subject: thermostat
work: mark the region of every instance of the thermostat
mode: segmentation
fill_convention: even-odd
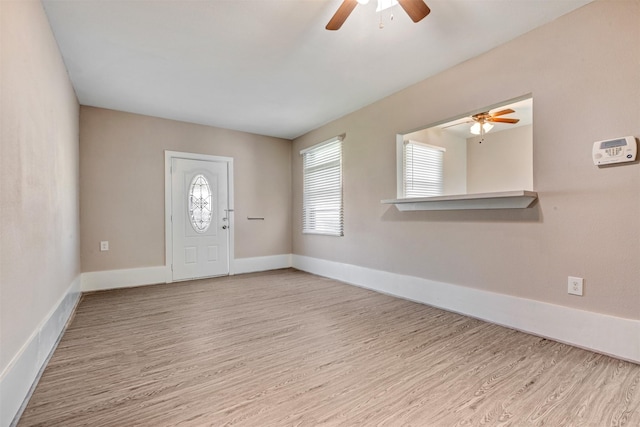
[[[593,161],[595,165],[602,165],[634,161],[636,159],[637,151],[637,147],[635,139],[633,136],[628,136],[615,139],[600,141],[594,143],[592,153]]]

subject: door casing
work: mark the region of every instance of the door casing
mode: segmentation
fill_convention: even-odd
[[[206,161],[223,162],[227,162],[228,180],[228,198],[229,248],[229,275],[233,275],[235,271],[234,266],[234,231],[235,227],[234,216],[233,167],[233,158],[193,153],[171,151],[165,150],[165,253],[166,283],[173,283],[173,276],[171,267],[173,263],[173,239],[171,226],[172,201],[171,184],[171,165],[174,158]]]

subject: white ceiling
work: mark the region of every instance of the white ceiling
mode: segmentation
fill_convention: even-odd
[[[383,12],[384,28],[379,30],[380,15],[375,12],[375,1],[357,7],[339,31],[326,31],[324,27],[340,4],[338,0],[42,0],[81,104],[209,125],[291,139],[508,41],[593,0],[426,0],[433,12],[415,25],[398,5],[393,8],[394,21],[389,21],[389,12]]]

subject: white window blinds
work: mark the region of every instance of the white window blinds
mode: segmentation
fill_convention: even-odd
[[[403,189],[405,198],[420,197],[438,196],[443,194],[443,160],[445,148],[441,147],[437,147],[413,141],[405,141],[403,149]]]
[[[301,151],[303,159],[303,233],[321,234],[337,236],[343,236],[342,170],[341,164],[342,150],[342,138],[338,137]]]

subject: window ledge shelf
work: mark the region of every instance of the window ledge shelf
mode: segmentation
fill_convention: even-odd
[[[381,203],[386,204],[394,204],[399,211],[434,210],[461,210],[484,209],[522,209],[530,207],[537,198],[537,193],[532,191],[520,190],[514,191],[470,194],[415,198],[392,199],[382,200]]]

